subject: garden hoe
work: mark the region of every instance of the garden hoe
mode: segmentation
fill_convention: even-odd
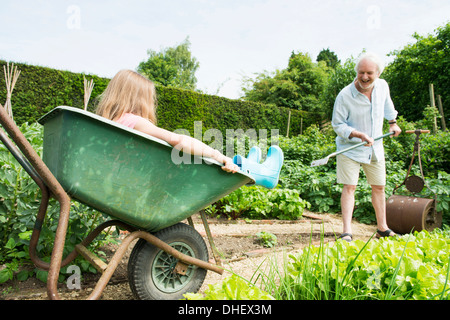
[[[360,142],[362,143],[355,144],[355,145],[337,152],[335,152],[322,159],[316,160],[315,160],[311,163],[311,167],[313,167],[327,164],[329,159],[330,158],[347,151],[357,148],[366,144],[368,143],[366,142]],[[390,132],[374,139],[375,141],[391,135],[395,132]]]

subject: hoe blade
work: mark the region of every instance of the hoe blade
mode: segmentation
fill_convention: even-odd
[[[326,157],[322,159],[312,161],[311,166],[312,167],[323,165],[327,164],[329,159],[329,156]]]

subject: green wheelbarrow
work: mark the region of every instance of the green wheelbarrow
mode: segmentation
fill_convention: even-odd
[[[42,199],[30,242],[30,257],[36,266],[48,271],[47,293],[50,299],[58,299],[57,282],[61,267],[66,266],[80,254],[102,273],[89,299],[98,299],[130,245],[138,239],[128,260],[128,276],[132,293],[139,299],[181,299],[184,293],[199,291],[208,270],[223,273],[205,215],[200,213],[216,263],[210,263],[208,249],[202,236],[195,230],[191,216],[243,185],[255,183],[251,176],[240,172],[233,174],[223,171],[220,164],[211,159],[190,156],[189,160],[165,142],[78,108],[66,107],[57,107],[39,120],[44,127],[43,159],[41,159],[2,107],[0,107],[0,122],[13,141],[0,128],[0,139],[38,185],[42,193]],[[72,198],[114,218],[100,225],[79,244],[73,252],[63,258],[63,252]],[[50,264],[43,261],[36,255],[36,247],[50,197],[56,198],[60,205],[60,215]],[[102,231],[111,226],[116,226],[130,231],[107,265],[86,248]],[[187,219],[189,224],[181,223]]]

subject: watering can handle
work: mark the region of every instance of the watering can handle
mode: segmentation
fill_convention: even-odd
[[[404,132],[409,134],[413,133],[430,133],[430,130],[423,130],[417,129],[419,130],[408,130]]]

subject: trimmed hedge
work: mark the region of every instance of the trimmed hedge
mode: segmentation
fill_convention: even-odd
[[[209,95],[187,90],[157,86],[158,102],[158,125],[168,130],[187,129],[193,136],[194,130],[194,121],[202,121],[202,131],[212,128],[220,130],[225,135],[227,129],[256,129],[267,129],[270,136],[270,129],[278,129],[280,135],[285,135],[287,128],[289,109],[258,103],[230,99]],[[35,122],[42,116],[57,106],[64,105],[83,108],[84,104],[84,93],[83,74],[20,63],[13,63],[21,72],[12,95],[12,105],[15,122],[19,124],[26,122]],[[291,109],[289,136],[299,135],[302,130],[311,125],[320,123],[323,116]],[[88,80],[93,79],[94,86],[88,106],[88,111],[93,111],[98,101],[98,97],[105,89],[110,79],[90,75],[85,75]],[[0,103],[4,103],[6,99],[6,89],[4,75],[0,79]],[[0,67],[2,72],[6,61],[0,60]]]
[[[20,125],[25,122],[32,123],[36,121],[42,116],[57,106],[64,105],[84,108],[84,89],[83,74],[57,70],[45,67],[33,66],[20,63],[13,63],[21,72],[13,91],[12,96],[12,104],[14,120]],[[95,84],[91,95],[91,99],[89,105],[89,110],[94,110],[94,98],[103,92],[110,80],[92,75],[85,75],[88,80],[93,79]],[[6,88],[3,67],[7,62],[0,60],[0,72],[2,75],[0,78],[0,104],[6,102]]]

